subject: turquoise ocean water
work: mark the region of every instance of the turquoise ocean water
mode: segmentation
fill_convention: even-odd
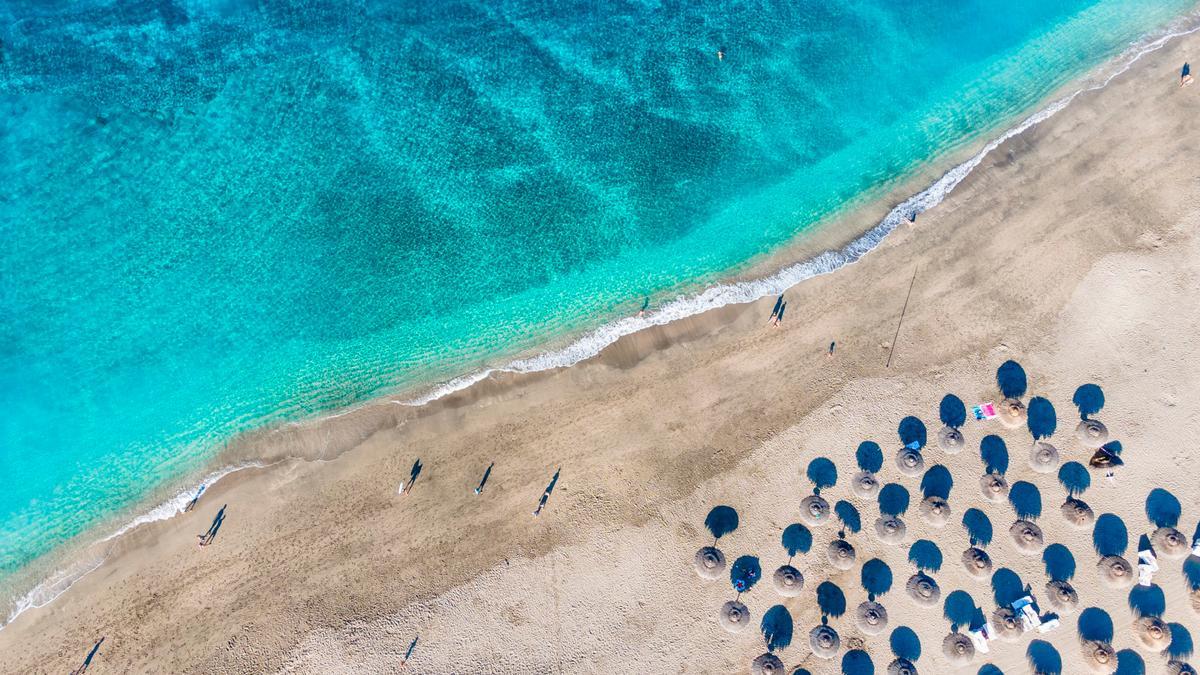
[[[777,249],[824,215],[1026,110],[1061,85],[1192,6],[1191,0],[862,0],[847,2],[594,2],[507,0],[353,2],[218,0],[0,0],[0,557],[0,581],[161,485],[197,471],[225,438],[255,425],[317,414],[385,391],[436,383],[636,310],[644,297],[698,289]]]

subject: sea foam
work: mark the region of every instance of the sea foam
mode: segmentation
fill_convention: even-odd
[[[826,251],[761,278],[712,286],[695,295],[677,297],[643,316],[629,316],[602,325],[563,347],[512,361],[500,367],[483,369],[452,379],[415,398],[397,403],[410,406],[421,406],[471,386],[496,373],[529,373],[571,366],[599,354],[605,348],[623,337],[651,327],[663,325],[728,305],[750,303],[765,297],[779,294],[807,279],[832,272],[857,261],[872,250],[900,224],[937,206],[995,150],[1007,141],[1057,114],[1082,94],[1102,89],[1146,55],[1159,49],[1173,39],[1200,31],[1200,26],[1180,27],[1194,22],[1194,17],[1184,17],[1162,32],[1149,35],[1107,63],[1114,68],[1103,77],[1056,99],[991,140],[974,155],[949,170],[930,186],[899,203],[874,226],[839,250]]]

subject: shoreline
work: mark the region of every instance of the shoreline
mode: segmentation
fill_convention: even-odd
[[[575,336],[560,336],[564,346],[543,350],[427,387],[427,392],[408,399],[403,392],[380,395],[355,405],[298,421],[276,422],[237,434],[226,449],[201,465],[199,482],[185,478],[154,490],[174,495],[147,508],[153,497],[126,509],[135,513],[103,538],[82,541],[123,518],[121,513],[90,529],[45,556],[67,564],[44,568],[55,570],[11,603],[13,609],[0,625],[0,633],[27,610],[44,608],[105,563],[110,552],[95,552],[145,526],[174,518],[201,482],[212,488],[217,482],[248,469],[267,469],[283,462],[333,459],[352,449],[380,430],[402,426],[408,420],[437,413],[441,406],[455,408],[591,360],[640,334],[661,331],[674,334],[664,344],[707,335],[733,320],[758,301],[853,264],[876,249],[905,220],[905,213],[920,215],[938,206],[1000,147],[1068,108],[1078,96],[1102,90],[1144,58],[1178,39],[1200,31],[1200,20],[1193,9],[1071,80],[1040,100],[1031,114],[1016,116],[1018,123],[1005,127],[1002,121],[991,128],[1003,130],[993,138],[964,139],[959,146],[967,156],[918,192],[887,207],[926,175],[938,175],[932,167],[937,158],[919,166],[906,178],[900,178],[845,210],[822,219],[773,252],[747,264],[744,270],[689,296],[681,294],[642,317],[622,317]],[[886,213],[873,227],[849,237],[834,237],[835,224],[885,209]],[[632,365],[660,346],[633,347]],[[307,437],[314,427],[328,432],[317,444]],[[711,317],[704,327],[694,327],[686,324],[702,315]],[[812,241],[827,242],[837,242],[832,249],[812,246]],[[951,162],[960,153],[951,148],[942,157]],[[797,261],[797,251],[811,252]]]

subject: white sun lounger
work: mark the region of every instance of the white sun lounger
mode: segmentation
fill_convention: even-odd
[[[1027,595],[1013,602],[1011,606],[1013,610],[1020,618],[1023,630],[1026,631],[1038,628],[1042,625],[1042,621],[1034,608],[1032,597]]]
[[[1142,586],[1151,586],[1153,575],[1159,568],[1155,554],[1150,550],[1142,550],[1138,552],[1139,565],[1138,563],[1138,583]]]
[[[984,623],[984,625],[977,629],[968,631],[967,635],[970,639],[977,652],[984,653],[989,653],[990,649],[988,645],[988,640],[994,638],[994,631],[991,625],[990,621]]]

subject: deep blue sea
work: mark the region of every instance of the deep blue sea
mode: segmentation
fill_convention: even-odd
[[[437,383],[636,311],[642,304],[726,278],[839,208],[1015,118],[1065,83],[1191,7],[1191,0],[767,0],[759,2],[593,2],[521,0],[342,2],[267,0],[0,0],[0,574],[0,581],[161,485],[197,473],[225,439],[255,425],[308,416],[388,392]]]

